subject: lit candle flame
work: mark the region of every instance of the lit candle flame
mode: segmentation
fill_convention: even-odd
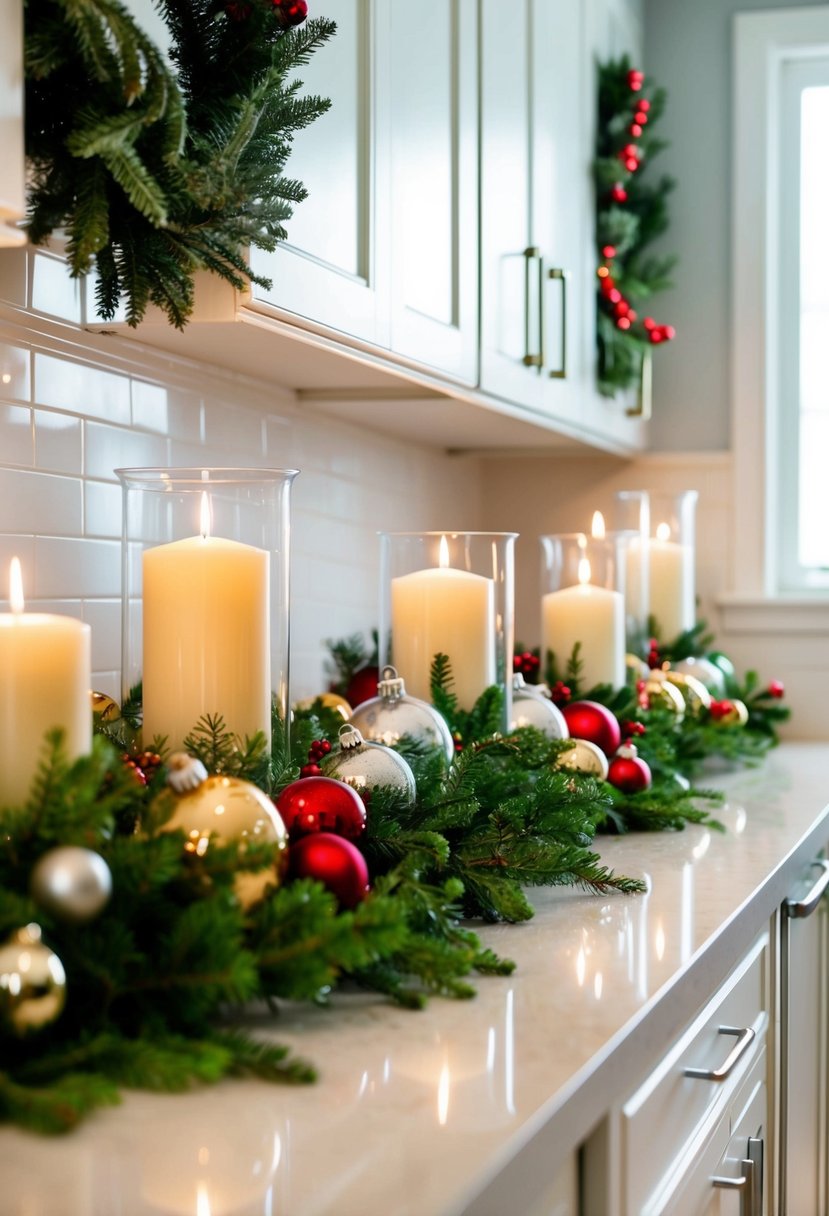
[[[594,539],[605,539],[606,533],[604,517],[602,513],[598,510],[594,512],[592,519],[592,535]]]
[[[666,541],[670,539],[671,531],[670,526],[664,522],[658,525],[656,529],[656,538],[661,541]]]
[[[437,1107],[438,1121],[441,1126],[445,1126],[448,1118],[450,1091],[450,1081],[451,1077],[448,1063],[444,1063],[439,1076],[437,1096]]]
[[[444,534],[441,538],[439,549],[439,566],[444,569],[449,567],[449,551],[446,537]]]
[[[211,534],[211,506],[209,496],[207,491],[203,491],[201,496],[200,509],[200,529],[202,538],[206,540]]]
[[[25,605],[23,590],[22,573],[21,564],[19,558],[15,556],[11,559],[9,580],[10,588],[10,601],[11,611],[15,614],[23,613]]]
[[[591,575],[591,569],[589,560],[586,557],[579,560],[578,569],[578,577],[581,585],[585,585],[589,584]]]

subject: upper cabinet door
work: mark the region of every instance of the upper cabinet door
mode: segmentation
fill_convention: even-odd
[[[391,3],[389,57],[390,64],[392,349],[404,357],[434,367],[456,379],[473,385],[477,379],[478,282],[477,55],[477,0],[444,0],[430,9],[426,20],[422,5],[395,0]]]
[[[526,0],[511,7],[509,38],[503,35],[503,6],[496,0],[482,0],[481,62],[481,387],[499,396],[554,415],[572,424],[578,418],[578,365],[573,293],[579,290],[577,275],[585,227],[579,209],[578,175],[585,172],[585,158],[579,142],[581,127],[576,105],[582,65],[579,5],[550,4],[548,0]]]
[[[289,239],[272,254],[253,249],[250,262],[255,271],[274,280],[270,291],[253,286],[253,299],[371,343],[388,346],[388,262],[385,253],[388,237],[384,229],[387,213],[387,157],[384,152],[386,117],[378,104],[378,93],[383,91],[384,60],[378,49],[386,40],[387,0],[336,0],[336,33],[332,39],[315,53],[301,72],[305,93],[331,98],[331,109],[299,134],[285,172],[303,182],[309,195],[286,224]]]

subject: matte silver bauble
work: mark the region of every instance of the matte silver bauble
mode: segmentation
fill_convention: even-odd
[[[103,909],[111,896],[112,888],[111,872],[105,860],[97,853],[86,848],[74,846],[62,846],[50,850],[39,859],[31,874],[31,893],[36,902],[61,920],[83,923],[96,917]]]
[[[347,723],[339,731],[340,750],[329,754],[323,759],[321,767],[325,776],[334,778],[350,785],[362,795],[378,787],[392,787],[401,791],[410,805],[415,803],[416,789],[414,776],[408,763],[398,753],[383,745],[365,741],[359,729]]]
[[[360,730],[364,740],[394,747],[405,737],[418,744],[442,749],[448,764],[454,759],[455,751],[452,736],[444,719],[433,706],[406,693],[404,680],[391,665],[383,668],[378,687],[378,696],[362,703],[352,713],[348,723]]]
[[[42,943],[40,927],[33,922],[16,932],[0,946],[0,1024],[8,1031],[21,1037],[38,1030],[54,1021],[62,1011],[66,998],[66,978],[63,966],[57,955]]]
[[[515,673],[513,677],[513,706],[510,726],[513,730],[528,726],[536,728],[552,739],[569,739],[569,729],[562,713],[540,686],[527,685],[522,673]]]
[[[725,696],[726,688],[724,674],[717,665],[707,658],[688,657],[672,664],[672,670],[686,676],[691,676],[701,682],[714,697],[721,698]]]

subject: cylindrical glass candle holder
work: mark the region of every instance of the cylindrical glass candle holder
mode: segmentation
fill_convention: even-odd
[[[648,544],[649,576],[649,617],[654,633],[664,641],[670,641],[683,631],[693,628],[696,618],[695,587],[695,516],[698,491],[688,490],[675,495],[650,492],[650,536]]]
[[[431,671],[436,654],[447,655],[451,671],[452,687],[460,708],[468,711],[488,686],[499,686],[503,702],[502,729],[507,732],[511,718],[514,599],[514,533],[381,533],[380,666],[392,663],[405,680],[408,694],[431,702]]]
[[[649,567],[650,505],[648,492],[638,491],[618,491],[614,497],[610,520],[610,534],[617,546],[618,588],[625,595],[626,643],[629,653],[641,656],[646,654],[649,635],[648,625],[649,605]]]
[[[144,744],[162,735],[171,750],[181,749],[185,738],[205,715],[221,716],[228,731],[244,740],[261,732],[270,745],[273,706],[288,730],[290,488],[297,470],[218,468],[138,468],[116,470],[123,491],[122,564],[122,684],[125,701],[139,683],[142,687]]]
[[[625,611],[623,593],[617,589],[619,573],[614,540],[591,538],[582,533],[542,535],[542,626],[541,631],[542,667],[545,671],[551,652],[558,671],[564,676],[569,661],[577,646],[582,691],[586,691],[598,685],[610,685],[617,689],[625,684]]]

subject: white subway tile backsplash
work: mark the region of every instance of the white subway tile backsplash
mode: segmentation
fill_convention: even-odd
[[[82,503],[81,484],[79,480],[32,471],[0,469],[0,532],[43,534],[61,536],[79,535],[82,527]]]
[[[69,587],[77,588],[84,597],[117,597],[120,593],[120,542],[78,538],[38,537],[35,541],[35,593],[40,598],[59,597]]]
[[[37,404],[128,426],[130,422],[130,387],[128,378],[99,368],[36,352],[34,358],[34,399]]]
[[[162,436],[109,426],[95,422],[85,422],[85,473],[87,477],[116,481],[114,469],[121,467],[163,466],[169,464],[169,441]]]
[[[116,484],[91,481],[85,481],[84,486],[84,536],[111,539],[120,539],[122,527],[122,498],[120,486]]]
[[[26,466],[31,467],[34,463],[34,438],[32,412],[28,407],[0,404],[0,464],[12,466]]]
[[[201,399],[197,393],[144,381],[132,380],[132,416],[133,426],[194,444],[200,443],[203,438],[203,411]]]
[[[95,671],[120,668],[121,660],[120,646],[121,606],[119,598],[110,600],[85,600],[83,604],[83,619],[90,625],[92,634],[92,666]]]
[[[26,348],[0,342],[0,400],[16,400],[28,402],[31,397],[31,378],[30,374],[31,352]]]
[[[204,442],[209,446],[231,452],[246,452],[249,458],[256,456],[255,463],[261,464],[266,451],[265,438],[265,420],[260,413],[246,409],[238,404],[207,398],[204,403]]]
[[[81,475],[83,468],[83,439],[81,419],[68,414],[39,409],[34,411],[35,433],[35,448],[36,464],[40,469]]]

